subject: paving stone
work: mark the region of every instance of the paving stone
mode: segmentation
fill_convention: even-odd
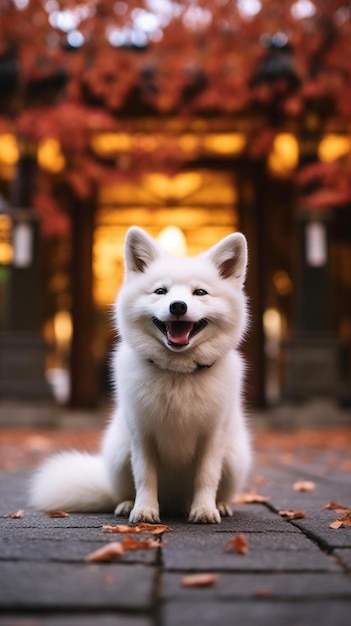
[[[277,511],[287,509],[303,510],[309,515],[314,514],[319,514],[323,506],[335,499],[335,486],[330,484],[326,485],[316,484],[316,489],[312,492],[298,492],[293,490],[292,486],[294,482],[288,484],[272,484],[267,486],[263,486],[261,491],[262,495],[266,495],[270,497],[269,505]],[[350,480],[349,484],[344,486],[339,486],[337,492],[340,503],[346,505],[351,504],[350,491]]]
[[[266,601],[246,602],[209,602],[201,601],[201,595],[198,602],[176,602],[166,603],[163,609],[161,617],[163,626],[193,626],[199,624],[203,626],[212,626],[216,624],[223,626],[232,626],[238,624],[249,626],[343,626],[349,622],[351,607],[351,601],[343,601],[311,602],[270,602]]]
[[[7,524],[5,529],[0,519],[1,535],[2,538],[10,541],[16,541],[20,538],[30,541],[34,540],[66,541],[73,540],[82,542],[101,541],[113,537],[117,539],[122,536],[104,532],[101,527],[97,528],[74,528],[57,527],[51,528],[36,528],[28,527],[23,528],[18,527],[16,519],[12,524]]]
[[[224,517],[219,524],[209,525],[189,524],[183,521],[169,519],[163,520],[167,523],[177,532],[190,533],[197,535],[205,533],[210,534],[217,532],[221,533],[225,532],[233,534],[240,532],[263,532],[261,533],[272,532],[295,533],[298,531],[275,513],[269,510],[266,506],[261,505],[259,506],[250,504],[238,507],[234,507],[234,513],[232,517]]]
[[[120,561],[113,563],[86,563],[82,560],[88,553],[106,543],[123,539],[118,535],[108,535],[102,531],[102,524],[126,523],[126,518],[116,518],[111,514],[72,514],[65,518],[53,518],[27,508],[27,490],[29,473],[0,472],[0,626],[113,626],[195,626],[212,626],[218,622],[223,626],[345,626],[351,613],[351,528],[332,530],[327,527],[339,515],[334,511],[321,511],[322,506],[333,499],[345,505],[350,504],[351,474],[341,470],[341,463],[348,460],[346,452],[334,451],[334,461],[329,451],[300,448],[289,457],[278,450],[260,454],[250,482],[260,494],[271,496],[268,504],[235,505],[233,518],[224,518],[219,525],[190,525],[186,519],[164,519],[175,531],[164,535],[165,546],[159,551],[127,552]],[[220,578],[215,586],[204,589],[185,589],[179,584],[183,574],[205,571],[217,572]],[[223,547],[236,533],[245,533],[250,551],[245,555],[223,551]],[[278,515],[276,511],[287,508],[306,510],[306,518],[289,522]],[[295,492],[291,486],[299,479],[314,480],[317,488],[311,493]],[[24,509],[24,518],[15,520],[6,516],[19,508]],[[156,589],[163,593],[157,603]]]
[[[79,614],[56,616],[58,615],[46,614],[45,616],[32,614],[27,617],[23,615],[11,616],[7,616],[0,617],[0,626],[152,626],[152,620],[145,617],[139,617],[117,614],[104,615],[99,613],[98,617],[95,615],[77,615]]]
[[[289,523],[294,526],[301,529],[323,547],[329,550],[339,547],[347,548],[351,548],[351,527],[347,527],[338,529],[337,530],[329,528],[329,523],[333,521],[339,516],[333,511],[325,511],[322,516],[311,517],[298,520],[294,520]]]
[[[0,606],[1,610],[18,609],[62,609],[103,609],[107,611],[113,609],[148,609],[152,604],[155,569],[150,567],[136,564],[132,566],[125,564],[93,564],[21,562],[1,562],[0,567],[1,590],[0,597]]]
[[[285,573],[265,574],[243,573],[237,574],[221,573],[217,582],[214,586],[206,588],[186,588],[182,586],[181,581],[184,573],[168,573],[163,577],[162,596],[165,601],[179,599],[193,601],[203,601],[223,599],[233,600],[264,599],[268,601],[273,599],[298,600],[316,599],[323,600],[329,598],[350,599],[351,589],[351,580],[345,575],[336,573],[331,576],[325,573],[312,572],[314,573]]]
[[[165,538],[165,545],[163,549],[163,553],[176,550],[184,552],[191,549],[201,552],[207,551],[223,553],[225,547],[231,539],[237,535],[237,533],[230,534],[225,532],[213,531],[209,533],[203,531],[201,527],[196,535],[185,532],[168,534]],[[278,550],[297,551],[312,551],[319,553],[319,548],[311,541],[306,538],[303,533],[273,533],[249,532],[244,534],[248,543],[249,551],[265,551],[269,550],[274,551]]]
[[[47,514],[40,512],[35,512],[24,510],[23,518],[15,520],[16,526],[19,528],[53,529],[60,528],[101,528],[105,524],[116,524],[121,523],[126,524],[126,518],[116,517],[112,515],[75,514],[73,513],[69,514],[68,517],[56,518],[50,518]],[[15,509],[7,509],[6,513],[1,520],[1,526],[6,529],[14,526],[14,520],[8,517],[9,513],[13,512]]]
[[[10,541],[5,538],[0,538],[0,560],[43,561],[83,562],[85,557],[90,553],[114,541],[121,541],[123,537],[114,535],[114,537],[106,537],[105,541],[95,542],[72,540],[53,541],[40,539],[30,540],[21,537],[15,541]],[[121,558],[122,562],[137,563],[155,564],[158,557],[158,549],[149,549],[130,551],[126,551]]]
[[[167,543],[162,550],[163,567],[167,570],[177,570],[199,571],[203,570],[216,571],[314,571],[338,571],[339,567],[334,559],[322,552],[305,538],[306,550],[300,536],[295,543],[295,536],[280,537],[279,534],[271,536],[259,536],[252,534],[248,535],[249,551],[244,555],[238,554],[233,551],[224,552],[223,548],[228,541],[228,534],[219,532],[209,535],[185,536],[181,534],[169,536]]]

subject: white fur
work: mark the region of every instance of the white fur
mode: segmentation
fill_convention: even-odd
[[[114,365],[117,394],[117,408],[104,436],[100,455],[85,455],[75,452],[60,454],[51,459],[36,473],[31,488],[31,505],[44,510],[88,511],[115,510],[116,514],[129,515],[130,522],[159,520],[160,512],[187,513],[191,522],[220,522],[220,515],[230,515],[232,497],[243,487],[250,467],[251,453],[249,437],[242,410],[241,395],[243,367],[237,348],[245,330],[247,317],[243,286],[247,261],[246,240],[240,233],[230,235],[198,257],[176,259],[163,252],[153,240],[139,228],[133,227],[128,231],[125,247],[125,281],[116,303],[115,314],[122,341],[116,353]],[[191,323],[206,320],[196,334],[194,328],[188,339],[175,336],[180,325],[170,325],[177,320]],[[185,303],[186,313],[170,313],[170,305],[175,302]],[[161,323],[167,324],[171,334],[167,336],[160,328]]]

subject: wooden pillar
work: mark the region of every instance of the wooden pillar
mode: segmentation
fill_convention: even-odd
[[[98,392],[96,365],[93,352],[94,313],[93,294],[93,269],[92,265],[93,253],[93,239],[95,215],[95,199],[89,199],[85,201],[78,201],[72,198],[72,268],[71,272],[72,286],[72,320],[73,330],[70,365],[71,381],[70,406],[74,408],[90,408],[96,405]]]
[[[10,267],[4,318],[4,327],[0,342],[0,396],[22,399],[32,398],[41,400],[51,398],[51,391],[45,377],[46,345],[42,336],[40,233],[38,219],[31,207],[31,200],[37,168],[36,155],[36,146],[30,142],[22,141],[20,145],[21,153],[17,165],[16,177],[12,188],[10,214],[12,220],[13,260]]]
[[[244,350],[247,363],[246,387],[247,395],[250,405],[256,408],[266,408],[265,378],[264,335],[263,323],[264,301],[265,267],[265,254],[264,245],[266,180],[264,163],[259,162],[255,164],[246,164],[240,174],[239,192],[240,196],[240,229],[245,235],[248,241],[249,251],[249,262],[246,285],[246,290],[249,297],[250,322],[249,326],[248,337],[244,345]]]
[[[340,345],[337,337],[333,331],[330,318],[330,265],[328,240],[332,210],[329,214],[322,210],[312,212],[305,209],[302,196],[296,208],[295,267],[294,328],[292,336],[286,347],[285,396],[291,400],[300,401],[313,396],[325,396],[338,397],[340,390]],[[317,114],[306,115],[301,131],[300,144],[300,167],[319,161],[318,147],[322,133],[321,122]],[[318,189],[320,183],[313,181],[304,187],[302,195],[306,197]]]

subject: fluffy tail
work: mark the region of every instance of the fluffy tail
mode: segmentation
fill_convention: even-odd
[[[30,485],[30,496],[29,501],[30,505],[37,509],[46,511],[53,510],[59,510],[69,512],[95,512],[114,511],[115,504],[106,467],[101,456],[71,451],[57,454],[48,460],[35,474]]]

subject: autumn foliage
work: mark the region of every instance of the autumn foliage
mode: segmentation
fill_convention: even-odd
[[[145,142],[136,142],[127,155],[113,154],[107,159],[101,159],[92,151],[91,139],[94,134],[104,131],[129,132],[131,119],[150,116],[161,121],[175,116],[186,121],[200,117],[223,116],[232,120],[256,117],[256,127],[249,137],[247,157],[265,156],[278,132],[287,128],[299,133],[313,116],[323,123],[336,118],[340,128],[347,129],[351,116],[351,24],[349,3],[344,0],[257,0],[250,2],[243,0],[134,0],[130,1],[102,0],[57,0],[45,3],[41,0],[2,0],[0,8],[0,130],[37,142],[46,137],[57,138],[65,158],[65,166],[58,174],[41,173],[45,194],[35,194],[34,202],[40,212],[57,212],[53,190],[59,181],[68,184],[78,198],[89,198],[97,184],[106,176],[136,177],[147,167],[172,170],[187,157],[172,141],[159,143],[151,153]],[[350,201],[349,164],[344,162],[335,167],[325,167],[309,173],[323,184],[326,178],[326,189],[309,198],[310,207],[345,204]],[[67,224],[58,222],[56,228],[63,230]]]

